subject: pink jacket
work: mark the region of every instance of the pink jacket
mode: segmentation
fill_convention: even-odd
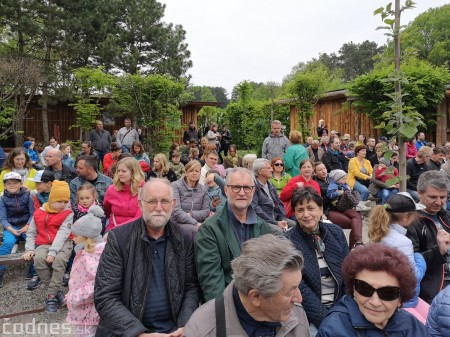
[[[82,249],[77,252],[73,263],[70,280],[69,281],[69,291],[65,297],[68,309],[67,322],[76,325],[83,325],[90,326],[99,324],[99,316],[95,308],[94,301],[94,290],[95,278],[97,271],[99,260],[105,246],[105,242],[96,243],[96,247],[94,252],[90,253]]]
[[[104,199],[104,207],[106,218],[109,218],[109,223],[106,228],[106,231],[134,220],[140,217],[142,213],[138,205],[138,195],[132,196],[131,193],[131,188],[129,185],[125,185],[123,190],[117,191],[114,185],[110,185],[106,192]]]

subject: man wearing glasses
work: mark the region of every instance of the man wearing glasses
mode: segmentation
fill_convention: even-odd
[[[234,168],[229,171],[226,181],[225,190],[227,201],[221,212],[207,219],[199,229],[196,239],[197,243],[196,255],[197,259],[197,271],[201,288],[206,301],[213,299],[222,294],[225,288],[232,280],[231,261],[240,255],[242,244],[249,239],[277,231],[275,226],[271,226],[257,216],[251,205],[255,191],[253,173],[244,168]]]
[[[140,336],[140,337],[169,334],[173,337],[182,337],[184,326],[199,303],[199,288],[195,270],[194,251],[192,235],[169,221],[175,202],[170,184],[167,180],[155,178],[146,183],[139,193],[139,205],[142,211],[142,218],[111,230],[108,235],[108,241],[100,261],[96,278],[94,298],[96,308],[100,317],[100,322],[96,336]]]

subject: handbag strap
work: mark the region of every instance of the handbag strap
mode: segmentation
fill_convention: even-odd
[[[215,305],[216,325],[216,336],[219,337],[226,337],[226,328],[225,313],[224,298],[222,294],[221,296],[215,299]]]

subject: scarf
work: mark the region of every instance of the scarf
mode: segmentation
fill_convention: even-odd
[[[43,206],[44,210],[48,213],[53,214],[59,213],[59,211],[55,210],[50,207],[50,203],[48,202],[44,203]]]
[[[29,171],[28,169],[19,169],[13,168],[12,172],[15,172],[21,175],[22,181],[22,183],[26,183]]]
[[[233,157],[230,155],[228,155],[227,158],[232,164],[233,167],[237,167],[238,165],[238,158],[237,156]]]
[[[325,245],[324,245],[323,241],[320,236],[320,232],[319,227],[320,229],[320,223],[315,230],[309,233],[304,232],[309,236],[312,236],[314,244],[314,247],[318,256],[323,256],[323,253],[325,249]]]

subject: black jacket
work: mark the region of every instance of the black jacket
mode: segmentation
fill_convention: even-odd
[[[425,260],[427,267],[426,273],[421,282],[420,293],[419,297],[431,304],[433,299],[441,289],[444,276],[444,264],[446,261],[447,253],[443,256],[440,252],[439,248],[437,245],[437,228],[432,219],[426,216],[422,213],[418,213],[418,218],[412,225],[408,227],[407,237],[411,239],[414,248],[414,252],[418,252],[422,254]],[[450,233],[450,212],[442,209],[438,214],[440,219],[444,224],[443,229]]]
[[[329,150],[325,152],[322,158],[322,162],[326,167],[328,172],[331,172],[332,170],[339,169],[344,170],[346,173],[348,170],[348,163],[349,161],[345,156],[343,152],[334,153],[330,148]]]
[[[74,168],[62,164],[61,178],[58,180],[67,182],[69,185],[71,180],[77,177],[77,173]],[[50,166],[49,166],[45,169],[51,172],[53,172],[54,171],[52,167]]]
[[[417,183],[420,175],[424,172],[428,171],[428,167],[426,163],[421,164],[417,163],[416,158],[412,158],[407,160],[406,165],[406,174],[410,177],[407,181],[407,188],[413,190],[413,191],[417,191]]]
[[[327,314],[328,310],[321,302],[321,276],[313,240],[313,236],[307,234],[301,230],[298,224],[286,233],[286,237],[293,243],[297,250],[302,251],[304,258],[304,267],[302,271],[303,276],[299,287],[303,298],[302,304],[308,318],[308,321],[318,327]],[[319,228],[320,235],[325,246],[325,250],[323,256],[331,272],[336,283],[335,296],[335,304],[344,294],[344,284],[343,275],[341,267],[343,261],[348,254],[348,245],[344,234],[341,228],[334,224],[321,222]]]
[[[100,317],[100,322],[96,336],[125,336],[134,337],[147,331],[145,326],[141,323],[149,284],[150,274],[152,269],[151,262],[150,242],[146,232],[144,221],[140,218],[128,224],[116,228],[109,232],[107,242],[100,261],[96,277],[94,297],[95,305]],[[199,304],[199,286],[195,266],[193,241],[192,234],[170,222],[166,226],[168,234],[165,259],[166,271],[166,282],[173,318],[178,327],[183,327]]]

